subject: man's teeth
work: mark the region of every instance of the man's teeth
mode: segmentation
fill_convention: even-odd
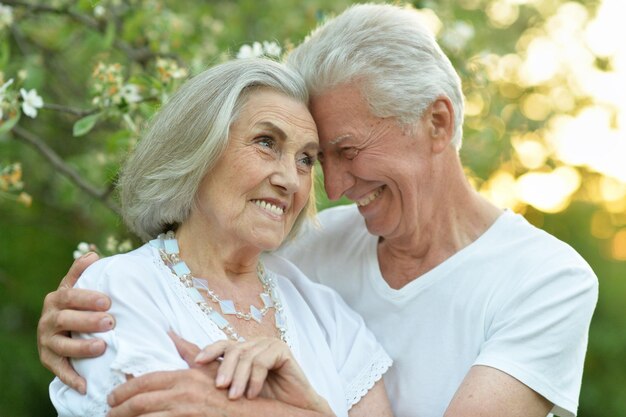
[[[255,204],[263,209],[268,211],[274,214],[281,215],[285,212],[284,211],[283,208],[277,206],[267,202],[260,200],[252,200]]]
[[[361,199],[356,202],[358,206],[365,206],[372,202],[375,199],[380,195],[382,191],[382,187],[380,187],[365,197]]]

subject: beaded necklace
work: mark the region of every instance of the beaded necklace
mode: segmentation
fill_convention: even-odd
[[[264,307],[260,308],[250,305],[249,313],[237,310],[232,300],[223,300],[212,290],[208,286],[206,281],[193,277],[186,263],[180,259],[178,243],[172,230],[164,234],[160,234],[157,238],[149,242],[151,246],[158,249],[162,260],[185,287],[189,296],[207,316],[220,329],[231,339],[237,341],[241,341],[245,339],[239,335],[223,315],[231,315],[239,319],[247,321],[253,320],[260,324],[264,316],[268,313],[270,309],[274,309],[275,325],[278,331],[280,339],[286,342],[286,322],[282,305],[276,289],[276,284],[271,276],[266,274],[263,263],[259,261],[257,265],[257,277],[262,284],[263,290],[259,295]],[[209,300],[220,306],[221,314],[208,303],[198,289],[205,291]]]

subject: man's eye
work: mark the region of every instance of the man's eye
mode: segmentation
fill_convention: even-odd
[[[357,148],[353,147],[342,148],[342,154],[346,159],[351,160],[355,158],[358,155],[359,151]]]

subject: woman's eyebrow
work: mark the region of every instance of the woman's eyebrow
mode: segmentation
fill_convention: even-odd
[[[278,136],[280,140],[286,140],[287,134],[279,127],[273,123],[269,121],[263,121],[256,124],[255,127],[258,127],[272,131]],[[320,149],[318,141],[310,141],[302,146],[302,149],[313,149],[317,152]]]
[[[269,121],[263,121],[256,124],[255,127],[259,127],[273,131],[276,134],[282,139],[285,139],[287,135],[286,134],[282,129],[273,123]]]

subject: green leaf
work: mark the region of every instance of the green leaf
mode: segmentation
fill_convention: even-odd
[[[15,116],[3,122],[0,126],[0,135],[2,135],[10,131],[15,125],[20,120],[21,114],[20,112],[17,112]]]
[[[110,48],[112,45],[115,39],[116,33],[116,26],[114,22],[110,20],[107,24],[106,30],[104,36],[104,48]]]
[[[96,123],[102,115],[102,112],[97,112],[99,113],[92,114],[82,118],[75,122],[73,126],[73,136],[76,137],[82,136],[88,133],[94,127]]]

